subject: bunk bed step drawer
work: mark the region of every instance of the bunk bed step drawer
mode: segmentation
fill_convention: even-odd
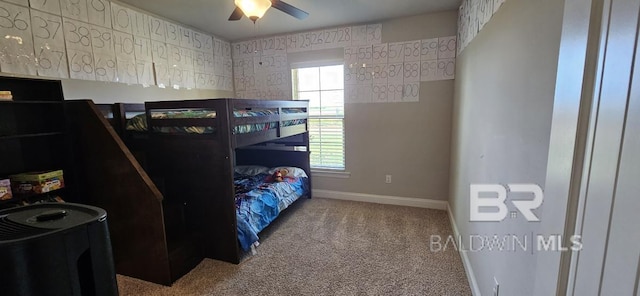
[[[202,261],[204,257],[201,244],[194,238],[186,239],[176,242],[169,254],[169,262],[172,281],[175,281],[190,271]]]

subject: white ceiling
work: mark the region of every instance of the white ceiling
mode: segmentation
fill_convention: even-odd
[[[350,24],[375,22],[387,19],[439,11],[457,9],[460,4],[461,0],[286,0],[284,1],[307,12],[311,15],[304,20],[299,20],[271,7],[262,19],[258,20],[255,29],[252,22],[245,17],[238,21],[226,21],[235,7],[232,0],[119,0],[133,6],[210,33],[230,41],[253,38],[253,37],[287,33]]]

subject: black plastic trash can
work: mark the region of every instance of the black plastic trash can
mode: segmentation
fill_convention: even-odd
[[[0,295],[118,295],[110,240],[107,226],[106,213],[103,209],[84,205],[68,203],[45,203],[0,211],[0,275]]]

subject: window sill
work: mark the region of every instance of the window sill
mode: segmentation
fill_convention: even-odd
[[[342,171],[322,170],[318,169],[311,169],[312,178],[313,177],[323,177],[338,178],[345,179],[350,178],[351,173],[350,172]]]

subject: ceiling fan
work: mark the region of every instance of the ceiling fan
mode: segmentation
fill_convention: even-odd
[[[301,20],[309,16],[308,13],[298,8],[279,0],[233,0],[236,6],[228,20],[233,21],[240,20],[245,14],[255,23],[256,20],[262,17],[267,10],[272,7]]]

